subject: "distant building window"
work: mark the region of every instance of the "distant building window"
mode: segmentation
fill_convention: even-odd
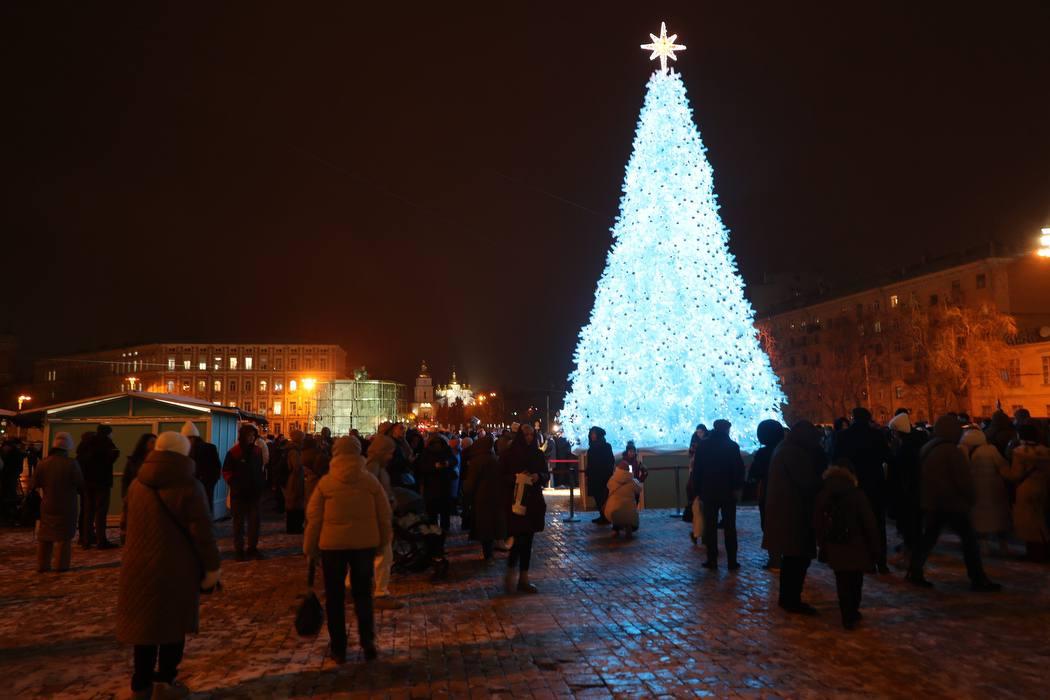
[[[192,365],[190,360],[187,359],[183,361],[183,369],[187,371],[191,369]]]
[[[175,390],[175,384],[174,380],[168,380],[166,383],[166,391],[170,394],[174,394]]]
[[[57,371],[55,370],[49,370],[47,373],[47,380],[52,382],[56,381],[57,375]]]
[[[280,435],[282,428],[282,424],[279,422],[273,424],[273,430],[276,435]],[[280,402],[275,402],[275,415],[279,415],[280,412],[279,409]]]
[[[216,393],[221,393],[222,389],[222,380],[214,380],[213,385],[213,391]]]
[[[260,357],[259,367],[261,370],[265,370],[269,369],[269,364],[267,356],[264,355]]]
[[[206,388],[206,381],[204,380],[198,380],[197,383],[197,390],[200,394],[201,393],[205,392]]]
[[[283,362],[282,363],[282,358],[275,358],[274,363],[274,369],[277,370],[281,370]]]
[[[985,273],[981,273],[976,276],[976,289],[982,289],[986,288],[987,281]]]
[[[228,385],[228,389],[229,393],[233,394],[237,393],[237,380],[229,380]]]
[[[294,401],[290,401],[289,404],[289,408],[290,414],[295,415],[296,413],[296,402]]]
[[[951,290],[953,295],[957,295],[961,293],[961,280],[953,280],[951,283]]]
[[[275,400],[273,404],[273,411],[274,415],[282,415],[282,400]],[[275,426],[278,433],[280,431],[279,427]]]
[[[243,403],[243,409],[246,411],[251,411],[252,409],[252,402],[249,400],[245,400]]]
[[[298,370],[298,358],[289,358],[289,370],[294,371]]]
[[[188,394],[191,389],[191,383],[189,379],[185,379],[181,381],[181,392],[184,394]]]
[[[1002,380],[1007,384],[1011,386],[1020,386],[1020,363],[1019,359],[1010,359],[1007,366],[1000,372]]]
[[[249,371],[253,369],[253,358],[250,356],[246,356],[244,364],[245,366],[245,370],[249,370]]]
[[[903,398],[904,390],[902,386],[896,386],[894,392],[895,390],[895,396],[898,400]]]
[[[879,321],[875,321],[874,324],[873,329],[874,327],[874,332],[878,334],[882,332],[881,322]]]
[[[284,388],[282,381],[275,381],[273,387],[273,392],[278,393],[283,392]]]
[[[238,357],[229,357],[229,370],[237,370],[238,366]]]
[[[899,299],[898,295],[890,295],[890,304],[891,308],[895,308],[899,306]]]
[[[930,306],[934,306],[938,304],[939,300],[939,298],[937,294],[934,294],[930,295],[929,300]]]
[[[167,369],[170,371],[174,371],[176,366],[176,361],[174,357],[168,357],[167,362]]]
[[[858,327],[858,332],[860,336],[864,336],[865,334],[865,328],[863,324],[859,324]]]
[[[327,358],[320,358],[319,363],[319,369],[323,371],[328,369],[327,368],[327,364],[328,364]]]
[[[252,391],[252,384],[251,380],[245,380],[244,383],[244,393],[249,395]]]
[[[213,371],[217,371],[221,370],[222,364],[222,358],[218,356],[213,358],[213,368],[212,366]]]
[[[207,369],[207,364],[206,360],[200,360],[198,363],[198,370],[201,371],[206,371]]]
[[[259,381],[258,391],[261,393],[266,393],[268,388],[268,384],[265,379]]]
[[[289,383],[289,391],[292,392],[296,392],[297,390],[297,381],[295,380],[290,380]]]
[[[875,300],[871,305],[872,311],[877,312],[881,310],[881,303],[879,300]]]
[[[1050,385],[1050,356],[1044,356],[1041,358],[1042,376],[1042,383],[1045,385]],[[1050,416],[1050,412],[1046,415]]]

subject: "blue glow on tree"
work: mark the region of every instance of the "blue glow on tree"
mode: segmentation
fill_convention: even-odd
[[[746,449],[757,447],[757,424],[768,417],[782,420],[781,404],[786,401],[767,356],[759,344],[752,307],[744,295],[743,283],[728,247],[728,232],[719,217],[711,167],[689,106],[683,81],[674,71],[657,70],[650,78],[624,183],[622,200],[605,269],[599,281],[589,323],[581,330],[561,420],[569,439],[585,444],[590,425],[601,425],[616,450],[633,438],[639,446],[686,446],[698,421],[709,425],[718,417],[732,421],[734,438]]]

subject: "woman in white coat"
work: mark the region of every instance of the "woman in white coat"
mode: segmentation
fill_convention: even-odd
[[[1005,557],[1009,554],[1008,540],[1007,536],[1011,528],[1011,516],[1006,483],[1002,475],[1009,466],[996,447],[987,443],[986,437],[982,431],[977,429],[970,429],[965,431],[960,441],[959,447],[969,459],[975,490],[975,503],[971,513],[972,525],[980,538],[988,539],[994,536],[999,540],[1000,553]]]
[[[618,538],[620,529],[626,529],[626,536],[630,538],[639,525],[639,517],[637,507],[637,496],[641,493],[642,487],[641,483],[632,476],[629,465],[625,462],[621,462],[614,471],[612,476],[607,483],[609,495],[606,501],[603,516],[613,524],[613,536]]]

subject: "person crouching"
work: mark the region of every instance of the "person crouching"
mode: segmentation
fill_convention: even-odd
[[[815,501],[814,524],[819,550],[818,560],[827,564],[834,571],[843,626],[848,630],[854,629],[861,618],[860,606],[864,572],[873,570],[881,549],[881,535],[872,509],[865,494],[858,488],[856,476],[846,466],[836,465],[828,468],[823,475],[823,486]]]
[[[626,537],[630,538],[639,527],[639,517],[637,507],[637,496],[641,493],[642,484],[632,476],[629,464],[625,461],[621,461],[617,466],[612,476],[607,482],[608,496],[605,503],[604,517],[613,524],[613,536],[618,537],[621,529],[626,530]]]

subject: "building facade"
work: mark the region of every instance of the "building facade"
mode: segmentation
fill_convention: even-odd
[[[439,402],[447,406],[455,404],[457,400],[461,400],[464,406],[471,406],[474,402],[474,394],[469,384],[462,384],[458,381],[455,368],[452,369],[450,384],[442,385],[435,390],[435,394]]]
[[[413,393],[413,400],[411,404],[411,411],[417,420],[424,421],[433,420],[435,413],[435,397],[433,381],[427,365],[424,361],[416,378]]]
[[[858,405],[868,407],[879,421],[887,420],[899,408],[910,408],[917,420],[933,420],[943,410],[964,410],[974,416],[988,416],[1000,403],[1005,411],[1024,405],[1036,416],[1050,413],[1050,359],[1050,259],[1033,255],[1010,257],[991,257],[920,272],[846,294],[807,300],[796,297],[761,314],[756,323],[789,401],[786,412],[790,420],[804,419],[827,423]],[[994,366],[966,368],[971,377],[954,401],[933,401],[913,342],[902,342],[901,324],[916,311],[963,308],[1004,313],[1017,325],[1009,346],[994,359]],[[959,353],[965,365],[965,348]]]
[[[315,344],[225,344],[157,343],[45,359],[34,362],[34,392],[42,402],[55,403],[129,390],[195,397],[218,405],[233,406],[266,416],[273,433],[285,433],[294,428],[309,429],[317,410],[317,385],[345,377],[346,352],[337,345]]]

